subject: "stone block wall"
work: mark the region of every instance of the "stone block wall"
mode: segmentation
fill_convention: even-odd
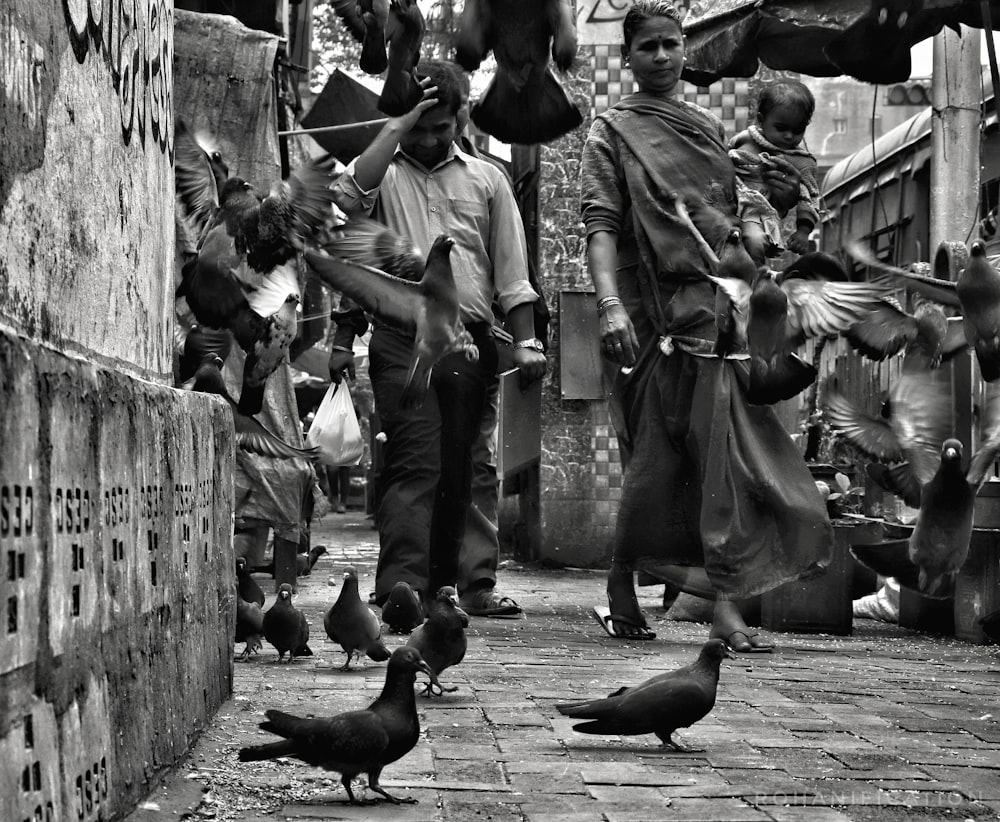
[[[131,811],[158,773],[177,761],[231,690],[233,603],[232,504],[233,431],[231,413],[218,399],[171,389],[173,332],[173,3],[168,0],[123,5],[96,0],[5,0],[0,5],[0,424],[0,820],[110,820]]]
[[[68,357],[7,334],[0,334],[0,764],[0,819],[9,820],[108,819],[132,807],[157,773],[180,757],[231,690],[234,593],[231,546],[233,437],[229,409],[218,399],[148,383]]]

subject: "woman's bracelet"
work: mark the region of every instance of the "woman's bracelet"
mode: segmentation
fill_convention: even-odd
[[[602,298],[598,301],[596,310],[598,314],[602,314],[608,309],[613,306],[623,305],[622,301],[618,295],[611,295]]]

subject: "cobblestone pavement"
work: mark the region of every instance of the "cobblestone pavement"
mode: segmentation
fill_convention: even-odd
[[[256,727],[267,707],[303,714],[329,715],[366,706],[382,687],[386,664],[366,661],[344,673],[342,651],[325,637],[321,618],[338,593],[343,567],[357,566],[363,596],[372,590],[378,538],[363,514],[327,515],[312,537],[329,548],[310,576],[301,579],[295,603],[311,620],[313,657],[278,666],[271,645],[249,662],[236,662],[233,694],[194,746],[189,757],[156,788],[129,822],[185,819],[262,820],[468,820],[562,822],[673,820],[828,822],[839,820],[1000,819],[1000,655],[996,649],[930,636],[858,619],[852,637],[776,634],[777,652],[724,661],[716,706],[710,715],[676,737],[705,752],[684,754],[661,748],[656,737],[600,737],[577,734],[553,706],[564,699],[602,694],[692,661],[706,636],[708,625],[665,620],[655,587],[640,589],[640,600],[659,636],[654,642],[620,642],[607,637],[590,615],[591,605],[603,603],[604,573],[504,566],[499,586],[525,606],[526,620],[472,619],[467,659],[442,677],[460,690],[437,699],[418,698],[422,735],[414,751],[385,769],[381,783],[391,792],[416,797],[420,804],[349,806],[338,777],[290,760],[241,764],[235,757],[240,745],[274,740]],[[406,638],[388,635],[390,649]]]

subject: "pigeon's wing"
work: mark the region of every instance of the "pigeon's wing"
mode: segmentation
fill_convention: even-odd
[[[840,432],[852,444],[873,458],[888,461],[899,461],[903,459],[900,444],[892,428],[884,419],[863,413],[850,402],[843,394],[836,390],[830,390],[827,395],[825,403],[825,416],[831,427]]]
[[[367,710],[352,711],[326,718],[301,718],[275,710],[269,710],[265,712],[269,720],[260,724],[261,729],[295,741],[297,754],[308,761],[318,762],[333,761],[362,764],[376,758],[389,746],[390,737],[379,716]]]
[[[901,498],[909,507],[918,508],[920,504],[921,494],[921,489],[907,462],[886,465],[882,463],[869,463],[866,467],[866,474],[881,488]]]
[[[935,475],[940,463],[941,445],[953,432],[951,373],[946,369],[909,368],[908,357],[904,361],[902,372],[891,391],[892,414],[891,421],[903,454],[920,484],[924,485]]]
[[[366,34],[366,27],[361,15],[358,11],[358,0],[329,0],[334,12],[352,36],[359,42],[363,42]]]
[[[942,362],[946,362],[956,354],[965,349],[969,346],[965,333],[964,325],[960,318],[951,318],[955,321],[949,320],[942,350]]]
[[[292,220],[291,228],[298,237],[310,236],[332,216],[333,193],[331,187],[334,178],[333,171],[334,158],[326,157],[311,160],[293,171],[285,182],[287,188],[282,188],[287,198]]]
[[[491,5],[489,0],[465,0],[460,22],[456,45],[455,60],[468,72],[477,69],[492,47],[493,38]]]
[[[967,481],[977,489],[981,487],[987,476],[991,473],[1000,448],[1000,382],[985,383],[985,396],[980,416],[981,432],[981,443],[972,457],[967,475]]]
[[[715,687],[702,678],[688,674],[645,686],[629,689],[621,698],[619,709],[620,716],[632,718],[637,722],[644,721],[658,728],[670,728],[687,727],[705,716],[715,703]]]
[[[302,296],[296,268],[292,262],[278,266],[263,275],[255,286],[247,289],[246,300],[250,308],[260,317],[264,318],[272,316],[282,307],[290,295]]]
[[[219,205],[219,194],[209,157],[196,138],[183,121],[178,120],[175,125],[174,146],[175,190],[178,198],[183,206],[186,216],[190,218],[199,232],[214,215]]]
[[[792,278],[784,281],[781,287],[788,299],[787,330],[789,347],[796,347],[807,338],[838,334],[850,328],[885,303],[883,299],[891,293],[891,287],[887,281],[867,283],[850,283]]]
[[[310,448],[302,449],[289,445],[270,432],[254,418],[238,412],[234,411],[234,420],[237,446],[247,451],[264,456],[281,459],[302,458],[309,460],[318,459],[318,448]]]
[[[348,296],[378,320],[410,333],[415,333],[422,300],[418,284],[392,276],[378,269],[334,257],[308,248],[304,253],[305,259],[321,279],[332,288]]]
[[[895,299],[883,299],[863,318],[845,330],[842,335],[852,347],[868,358],[877,361],[882,361],[900,352],[917,334],[917,327],[914,318],[903,311]]]
[[[421,279],[425,265],[424,259],[411,240],[375,220],[365,217],[353,217],[346,222],[325,231],[320,247],[328,254],[375,268],[396,277],[416,282]]]
[[[941,304],[961,309],[956,290],[956,283],[916,273],[883,262],[877,259],[857,241],[850,241],[844,246],[847,253],[855,260],[873,269],[896,278],[903,278],[907,287]]]

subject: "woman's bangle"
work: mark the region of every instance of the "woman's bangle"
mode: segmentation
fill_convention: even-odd
[[[613,306],[623,305],[622,301],[618,295],[611,295],[602,298],[598,301],[596,310],[598,314],[602,314],[608,309]]]

